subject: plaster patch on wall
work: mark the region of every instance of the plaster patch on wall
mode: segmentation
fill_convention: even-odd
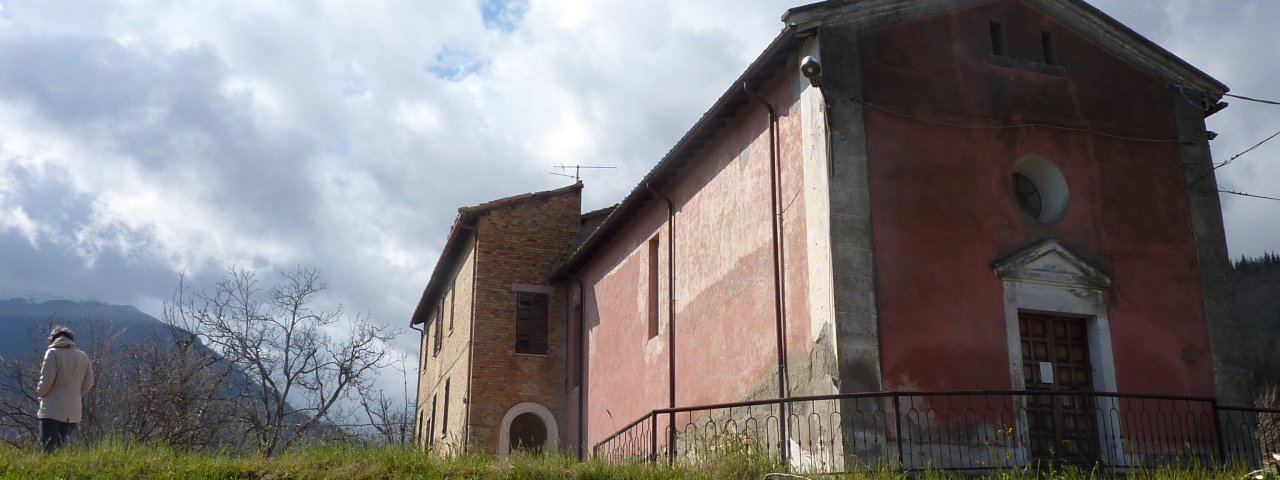
[[[835,339],[833,259],[831,235],[830,164],[827,139],[829,134],[827,113],[823,96],[797,68],[793,80],[793,107],[799,111],[802,142],[804,221],[808,259],[807,285],[808,289],[811,345],[810,366],[814,371],[808,378],[810,384],[807,388],[814,394],[820,394],[828,388],[833,389],[828,393],[838,393],[839,365]],[[795,57],[811,56],[820,60],[819,43],[816,38],[809,38]]]

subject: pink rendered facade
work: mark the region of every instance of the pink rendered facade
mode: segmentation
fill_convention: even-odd
[[[579,276],[585,295],[587,415],[588,419],[632,420],[656,407],[669,405],[668,350],[673,316],[676,332],[675,405],[693,405],[735,401],[748,396],[763,398],[777,395],[777,349],[775,331],[775,289],[771,227],[770,149],[767,111],[761,105],[748,105],[726,129],[726,134],[709,143],[697,160],[664,190],[676,206],[674,242],[665,204],[654,201],[634,216],[624,234],[612,241]],[[809,315],[803,166],[797,162],[782,163],[778,195],[788,201],[782,215],[784,250],[779,262],[784,276],[789,346],[793,356],[808,357],[812,342]],[[800,157],[799,112],[790,112],[792,78],[771,83],[763,96],[779,108],[780,152],[786,158]],[[654,239],[658,247],[657,298],[659,323],[656,336],[648,337],[649,247]],[[588,421],[588,439],[600,439],[617,429],[607,421]],[[671,290],[674,294],[674,316],[669,310]]]

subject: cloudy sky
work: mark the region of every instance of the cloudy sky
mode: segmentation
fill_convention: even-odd
[[[136,306],[155,316],[183,270],[196,286],[205,286],[230,264],[270,272],[300,264],[322,269],[332,290],[326,300],[404,327],[437,258],[457,208],[494,198],[566,185],[572,180],[550,174],[557,163],[617,166],[586,173],[585,209],[618,202],[778,32],[780,14],[798,0],[751,1],[513,0],[378,2],[306,1],[0,0],[0,297],[92,299]],[[1236,94],[1280,100],[1280,2],[1272,0],[1096,0],[1096,6],[1229,85]],[[1223,195],[1230,254],[1237,257],[1280,248],[1280,202]],[[1209,119],[1215,158],[1222,161],[1280,130],[1280,108],[1231,99],[1231,107]],[[1219,170],[1223,188],[1280,198],[1280,138]],[[400,348],[412,349],[414,335],[405,335]]]

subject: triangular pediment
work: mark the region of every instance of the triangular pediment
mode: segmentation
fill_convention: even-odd
[[[1026,280],[1096,288],[1105,288],[1110,286],[1111,282],[1107,276],[1062,246],[1056,240],[1048,239],[1021,249],[1003,257],[992,264],[998,277],[1008,280]]]
[[[1104,13],[1084,0],[1022,0],[1026,4],[1037,9],[1099,46],[1171,84],[1191,86],[1196,90],[1219,96],[1228,89],[1225,85]],[[782,20],[796,30],[803,31],[825,26],[846,24],[857,22],[867,27],[874,27],[972,6],[984,0],[830,0],[788,9]]]

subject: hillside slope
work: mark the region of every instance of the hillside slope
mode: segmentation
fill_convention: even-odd
[[[87,348],[97,340],[96,336],[115,334],[117,343],[130,343],[144,340],[165,332],[166,325],[161,321],[130,306],[113,305],[90,301],[53,300],[42,302],[36,302],[20,299],[0,300],[0,328],[5,334],[0,336],[0,357],[27,354],[34,351],[42,352],[45,347],[45,338],[51,325],[57,324],[69,326],[75,333],[77,343]]]
[[[1254,374],[1255,380],[1263,384],[1280,384],[1280,255],[1267,254],[1262,257],[1242,260],[1236,263],[1236,291],[1237,313],[1243,331],[1244,345],[1240,346],[1248,362],[1247,366]]]

